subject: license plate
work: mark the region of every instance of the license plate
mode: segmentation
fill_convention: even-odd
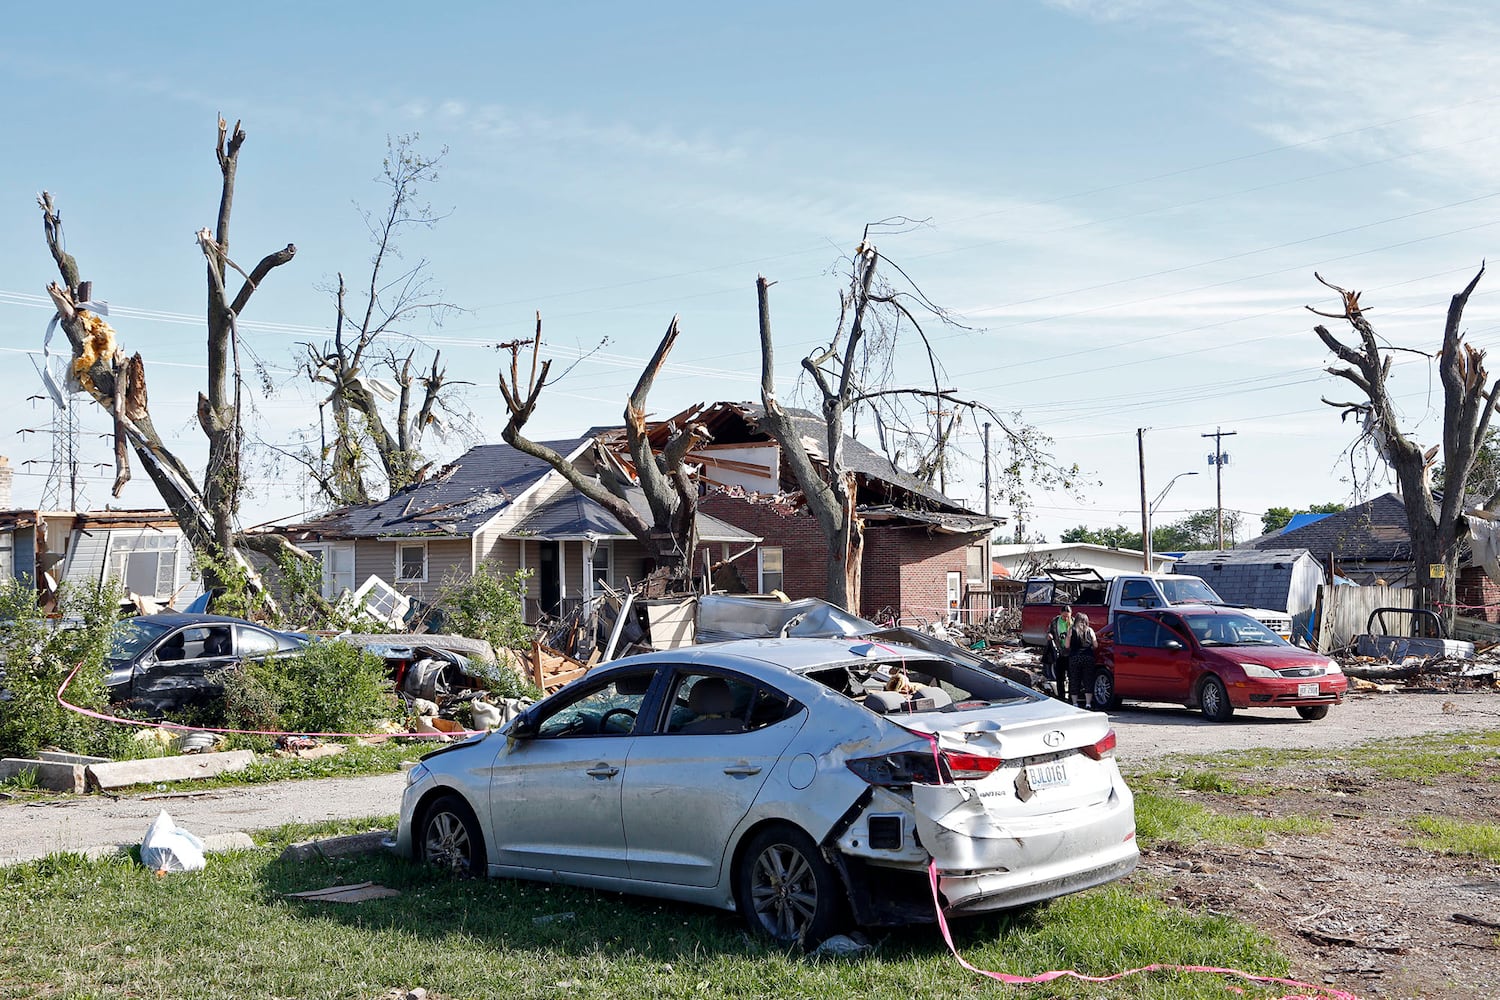
[[[1309,682],[1307,683],[1299,683],[1297,689],[1297,695],[1301,698],[1316,697],[1320,694],[1319,683],[1315,682]]]
[[[1054,761],[1046,763],[1027,765],[1025,769],[1027,783],[1032,790],[1067,785],[1069,780],[1064,761]]]

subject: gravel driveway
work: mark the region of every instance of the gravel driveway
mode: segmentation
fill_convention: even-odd
[[[397,773],[370,777],[310,780],[166,795],[147,793],[114,798],[100,795],[0,803],[0,864],[105,845],[138,842],[159,810],[166,809],[178,825],[200,836],[272,828],[285,824],[390,815],[397,811],[405,775]],[[1500,728],[1500,697],[1487,694],[1356,695],[1319,722],[1305,722],[1290,711],[1255,710],[1237,712],[1229,723],[1211,724],[1194,712],[1172,707],[1127,707],[1114,715],[1121,759],[1127,762],[1171,755],[1270,746],[1293,748],[1341,747],[1374,738]]]

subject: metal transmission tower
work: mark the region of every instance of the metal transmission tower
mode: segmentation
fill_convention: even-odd
[[[64,509],[75,511],[88,504],[79,476],[78,441],[78,420],[71,393],[64,389],[56,391],[66,383],[59,373],[51,371],[33,358],[38,373],[49,390],[47,394],[29,397],[31,401],[46,400],[51,403],[52,414],[49,428],[24,428],[21,433],[45,433],[51,436],[51,461],[39,504],[42,509]],[[65,374],[66,361],[57,358],[58,364]]]
[[[1222,467],[1230,462],[1230,455],[1222,450],[1222,438],[1236,435],[1234,431],[1225,432],[1217,427],[1215,432],[1201,434],[1200,437],[1213,437],[1215,441],[1215,449],[1208,457],[1208,464],[1215,467],[1216,485],[1216,518],[1217,550],[1224,550],[1223,529],[1222,481]]]

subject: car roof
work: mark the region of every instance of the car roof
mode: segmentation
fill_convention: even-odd
[[[235,624],[248,625],[268,631],[274,632],[278,630],[239,618],[202,613],[189,613],[169,612],[137,616],[132,619],[125,619],[152,623],[167,627],[174,627],[193,624]]]
[[[1244,608],[1225,605],[1204,605],[1185,604],[1159,608],[1137,610],[1121,609],[1122,613],[1155,615],[1173,614],[1185,617],[1225,616],[1234,615],[1244,617],[1250,617]]]
[[[705,662],[728,665],[733,661],[753,661],[799,674],[867,657],[875,660],[898,659],[904,657],[928,659],[940,658],[940,654],[926,652],[912,647],[872,641],[861,637],[840,638],[789,638],[732,640],[656,652],[628,658],[630,663]],[[609,665],[625,664],[626,659]]]

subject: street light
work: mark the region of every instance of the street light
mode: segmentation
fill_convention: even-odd
[[[1197,471],[1189,471],[1178,474],[1171,479],[1151,503],[1148,507],[1145,522],[1145,536],[1143,540],[1143,549],[1145,554],[1147,572],[1153,572],[1152,518],[1155,512],[1177,481],[1185,476],[1197,475]]]

